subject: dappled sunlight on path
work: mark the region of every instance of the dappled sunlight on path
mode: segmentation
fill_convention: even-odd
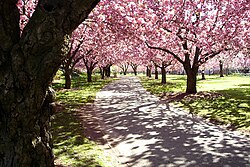
[[[155,96],[145,91],[136,77],[122,77],[121,79],[110,84],[97,94],[96,100],[92,108],[101,125],[102,130],[104,134],[104,138],[108,143],[111,152],[117,156],[122,166],[149,167],[182,166],[186,166],[190,167],[197,166],[207,166],[211,167],[216,166],[250,166],[250,143],[249,139],[235,132],[227,131],[211,124],[203,122],[201,119],[193,117],[178,109],[173,108]]]

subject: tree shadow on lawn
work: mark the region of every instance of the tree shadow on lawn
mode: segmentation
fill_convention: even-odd
[[[103,90],[96,101],[93,109],[101,120],[105,132],[107,133],[106,138],[115,149],[123,164],[134,167],[149,166],[155,167],[158,166],[183,166],[187,167],[200,166],[204,167],[227,166],[245,166],[250,163],[249,155],[250,147],[249,141],[245,138],[238,136],[231,132],[226,131],[210,124],[205,123],[201,120],[186,114],[180,110],[172,109],[164,102],[146,92],[143,88],[138,90],[139,84],[131,82],[118,82],[110,85]]]
[[[79,120],[78,121],[75,115],[74,116],[75,109],[73,109],[69,106],[57,106],[58,110],[54,116],[52,120],[52,126],[51,131],[52,133],[53,151],[56,157],[55,162],[56,166],[60,167],[63,166],[86,167],[97,167],[101,166],[99,160],[102,152],[93,142],[86,138],[86,134]],[[76,108],[76,106],[73,107]]]
[[[53,151],[56,157],[55,162],[58,167],[62,166],[79,167],[90,167],[111,166],[113,162],[109,156],[105,155],[102,149],[98,146],[96,142],[102,143],[103,141],[97,139],[102,139],[103,134],[98,131],[97,125],[95,120],[86,114],[88,112],[82,110],[82,106],[88,106],[87,103],[93,102],[95,97],[95,93],[107,83],[112,80],[107,80],[97,81],[90,83],[83,81],[77,75],[72,82],[73,84],[72,89],[63,89],[64,84],[60,83],[54,83],[54,85],[58,91],[56,92],[57,106],[57,111],[53,117],[52,121],[52,140],[54,146]],[[84,119],[80,116],[84,114]],[[80,81],[76,81],[77,78]],[[89,125],[92,123],[94,125]]]
[[[181,105],[191,113],[194,113],[200,115],[205,118],[209,119],[213,123],[221,125],[226,125],[228,129],[234,130],[237,129],[241,129],[250,132],[250,86],[249,84],[239,85],[239,88],[234,88],[223,90],[219,90],[215,92],[199,92],[195,95],[179,94],[180,98],[173,99],[173,98],[168,99],[170,102],[177,101],[181,103]]]

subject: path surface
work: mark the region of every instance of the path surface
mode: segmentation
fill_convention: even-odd
[[[145,91],[136,77],[122,77],[121,80],[116,81],[108,85],[101,91],[97,94],[97,98],[92,108],[95,112],[95,116],[100,119],[102,129],[105,134],[104,138],[113,149],[107,150],[112,153],[119,159],[121,166],[142,167],[170,167],[175,166],[182,167],[221,167],[226,166],[241,167],[250,166],[250,139],[233,132],[227,131],[211,124],[203,122],[201,119],[195,118],[180,110],[172,108],[160,100],[155,96]]]

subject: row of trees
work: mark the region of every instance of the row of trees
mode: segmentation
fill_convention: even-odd
[[[90,77],[94,68],[99,67],[103,73],[109,73],[109,67],[114,64],[122,66],[129,62],[136,69],[139,64],[151,68],[151,63],[154,62],[154,66],[159,67],[163,70],[170,64],[175,65],[174,68],[184,68],[187,75],[187,93],[196,93],[196,75],[201,65],[213,58],[223,54],[233,58],[228,52],[235,52],[249,48],[249,28],[250,13],[248,0],[221,1],[213,0],[160,0],[154,1],[136,0],[102,0],[96,8],[99,0],[1,0],[0,5],[0,35],[1,39],[0,48],[0,131],[0,166],[53,166],[53,157],[51,149],[49,134],[47,128],[52,109],[52,94],[48,88],[58,68],[62,65],[65,70],[65,79],[69,78],[73,68],[85,66]]]
[[[183,68],[187,76],[187,84],[186,93],[196,93],[196,78],[200,65],[203,68],[210,62],[209,66],[214,66],[214,64],[223,59],[230,61],[236,60],[249,63],[249,56],[244,56],[247,54],[241,54],[241,58],[233,58],[239,51],[243,51],[249,48],[249,7],[247,1],[228,2],[206,1],[172,1],[170,0],[153,2],[143,1],[123,1],[117,0],[110,3],[103,0],[91,14],[86,22],[75,31],[74,38],[78,40],[85,40],[84,44],[79,51],[78,57],[82,57],[83,64],[87,70],[90,79],[93,68],[116,64],[121,68],[125,75],[130,64],[136,73],[137,66],[141,65],[151,67],[153,61],[153,65],[164,70],[170,65],[177,70]],[[214,61],[209,60],[216,58],[221,59]],[[88,31],[82,30],[82,26]],[[80,45],[73,45],[77,48]],[[163,84],[165,82],[163,77]]]

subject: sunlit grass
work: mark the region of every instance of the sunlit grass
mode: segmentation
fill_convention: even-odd
[[[155,80],[152,75],[152,78],[148,78],[144,76],[140,76],[141,81],[144,87],[145,88],[152,93],[159,96],[166,92],[181,92],[185,90],[185,77],[183,76],[173,75],[169,76],[168,74],[167,79],[167,83],[165,84],[161,84],[161,79]]]
[[[66,167],[70,166],[71,167],[109,167],[114,166],[115,162],[108,156],[104,152],[95,142],[90,140],[84,136],[84,128],[79,119],[75,115],[76,110],[82,106],[87,103],[93,102],[96,94],[103,86],[112,81],[112,79],[102,80],[98,79],[96,75],[93,83],[87,83],[85,80],[86,75],[82,74],[81,75],[73,77],[72,84],[72,89],[67,90],[63,89],[64,83],[63,77],[54,81],[53,86],[57,90],[56,95],[57,103],[60,104],[58,110],[53,117],[52,122],[53,150],[56,158],[55,162]]]
[[[172,102],[175,106],[184,108],[190,112],[197,114],[206,118],[218,124],[224,124],[233,129],[237,129],[250,131],[250,77],[244,76],[229,76],[221,77],[214,75],[212,76],[206,76],[206,80],[200,80],[201,76],[198,76],[197,89],[199,93],[199,91],[216,93],[222,96],[215,98],[190,98],[189,96],[182,99],[177,102]],[[148,79],[145,77],[141,77],[142,83],[146,89],[155,94],[161,96],[165,93],[176,92],[185,92],[185,88],[186,84],[185,77],[181,75],[169,75],[167,78],[169,83],[164,85],[159,84],[161,80]]]

